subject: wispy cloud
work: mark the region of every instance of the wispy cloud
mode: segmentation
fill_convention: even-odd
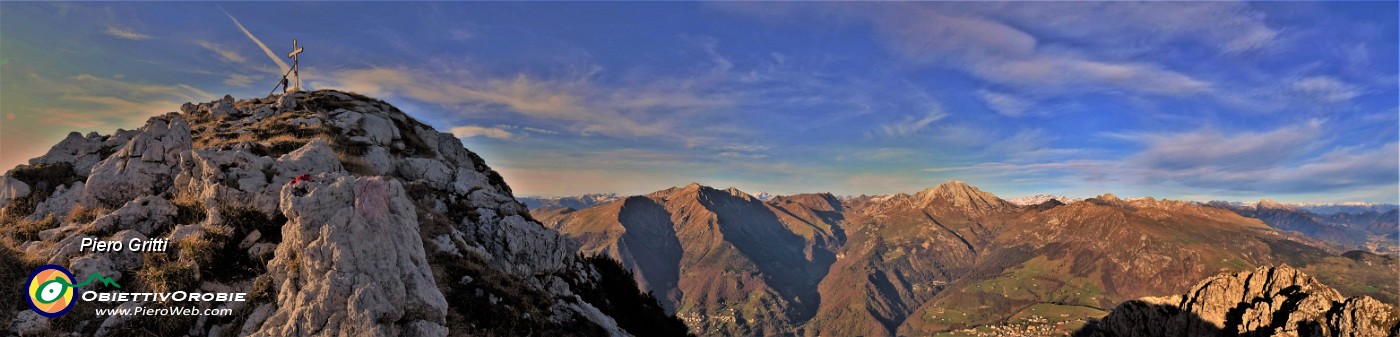
[[[963,12],[1002,20],[1055,39],[1073,39],[1080,43],[1088,43],[1106,55],[1125,56],[1146,53],[1172,43],[1190,43],[1208,47],[1218,53],[1227,54],[1248,52],[1266,48],[1277,42],[1281,31],[1268,25],[1264,14],[1252,9],[1248,3],[1230,2],[1047,2],[1025,7],[1014,3],[963,4],[953,3],[929,4],[943,10]]]
[[[554,135],[556,135],[560,133],[557,131],[546,129],[531,127],[522,127],[523,130],[536,133]]]
[[[248,75],[235,73],[229,75],[229,77],[224,80],[223,84],[234,87],[246,87],[250,85],[255,81],[255,77]]]
[[[1010,136],[996,141],[986,147],[987,154],[993,156],[1004,158],[1009,162],[1017,163],[1032,162],[1070,157],[1084,154],[1089,150],[1069,148],[1061,148],[1053,146],[1053,142],[1060,138],[1043,129],[1039,128],[1020,129]]]
[[[1134,62],[1105,62],[1058,55],[1045,55],[1031,58],[1007,60],[987,60],[978,62],[972,66],[972,72],[991,82],[1018,87],[1030,91],[1053,93],[1111,92],[1121,90],[1127,90],[1144,93],[1179,96],[1201,94],[1211,89],[1212,84],[1182,73],[1164,69],[1154,64]]]
[[[735,158],[739,158],[762,159],[770,157],[766,154],[743,153],[741,152],[728,151],[724,151],[717,154],[722,157]]]
[[[1319,120],[1312,120],[1302,124],[1284,127],[1265,132],[1239,132],[1227,133],[1209,128],[1205,128],[1188,132],[1170,133],[1132,134],[1122,136],[1121,139],[1141,143],[1146,147],[1134,160],[1150,168],[1168,170],[1189,170],[1206,167],[1234,170],[1267,168],[1284,165],[1288,161],[1307,154],[1320,145],[1316,142],[1323,134],[1323,123]]]
[[[152,38],[151,36],[137,32],[131,29],[115,26],[109,26],[104,32],[105,34],[123,39],[136,40],[147,40]]]
[[[885,46],[909,64],[948,67],[961,70],[982,80],[1023,91],[1052,95],[1069,95],[1096,92],[1185,96],[1202,94],[1215,89],[1210,81],[1146,61],[1126,61],[1119,55],[1100,55],[1056,44],[1047,44],[1035,35],[1019,27],[1032,26],[1040,28],[1036,33],[1055,37],[1092,38],[1076,32],[1103,30],[1103,36],[1116,36],[1138,22],[1076,13],[1080,5],[1012,6],[1008,5],[952,3],[860,4],[845,3],[826,6],[804,6],[803,10],[779,11],[783,15],[805,15],[812,9],[852,21],[870,23]],[[1173,12],[1173,20],[1151,17],[1151,6],[1104,6],[1095,10],[1126,15],[1142,16],[1172,30],[1186,30],[1191,26],[1184,24],[1201,25],[1198,21],[1179,21],[1201,13],[1188,6],[1177,6],[1192,11],[1183,13]],[[1272,31],[1251,21],[1238,26],[1259,31],[1249,36],[1223,36],[1211,41],[1228,50],[1245,50],[1259,47],[1272,39]],[[1153,36],[1154,31],[1131,27],[1134,36]],[[1158,6],[1170,10],[1178,7]],[[1096,43],[1077,40],[1074,43]]]
[[[890,137],[903,137],[912,135],[923,130],[933,123],[945,118],[949,115],[939,109],[935,109],[922,116],[907,116],[900,120],[882,125],[879,128],[883,135]]]
[[[221,45],[204,40],[196,40],[195,43],[201,47],[217,54],[222,60],[233,63],[243,63],[247,61],[247,58],[235,51],[231,49]]]
[[[1010,94],[985,89],[977,91],[977,96],[991,109],[997,113],[1010,117],[1020,117],[1033,107],[1033,103],[1025,99]]]
[[[707,96],[680,88],[673,89],[643,86],[622,88],[613,88],[597,85],[585,78],[537,79],[521,74],[506,78],[479,78],[466,73],[454,75],[402,68],[347,69],[336,73],[333,80],[346,89],[376,95],[400,95],[425,102],[458,107],[465,111],[505,110],[550,123],[557,123],[579,133],[593,133],[623,137],[671,135],[677,119],[697,111],[729,106],[730,102],[722,97]]]
[[[1343,102],[1359,96],[1361,93],[1359,88],[1353,85],[1345,83],[1335,78],[1327,76],[1314,76],[1295,80],[1291,84],[1291,89],[1296,93],[1306,99],[1329,103]]]
[[[1081,186],[1089,183],[1127,187],[1159,195],[1279,196],[1319,193],[1364,191],[1397,186],[1395,174],[1400,168],[1400,150],[1395,142],[1374,146],[1324,147],[1325,124],[1314,120],[1300,124],[1284,126],[1264,132],[1245,132],[1227,133],[1210,127],[1186,132],[1108,135],[1111,138],[1143,145],[1141,150],[1120,158],[1105,158],[1101,156],[1080,156],[1072,153],[1055,160],[1025,163],[988,162],[971,165],[934,167],[923,169],[931,173],[978,174],[1005,179],[1042,178],[1052,179],[1064,185]]]
[[[768,158],[771,156],[766,152],[772,147],[766,145],[744,144],[731,144],[718,147],[718,155],[722,157],[733,158],[760,159]]]
[[[463,138],[484,137],[498,139],[510,139],[514,137],[512,133],[502,128],[494,127],[486,127],[474,125],[468,125],[464,126],[453,127],[449,130],[455,137]]]

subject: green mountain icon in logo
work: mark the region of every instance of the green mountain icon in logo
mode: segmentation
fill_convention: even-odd
[[[65,286],[72,287],[81,287],[90,284],[92,281],[97,280],[101,281],[102,284],[111,287],[117,288],[121,288],[114,280],[101,274],[97,272],[92,272],[86,280],[80,283],[76,284],[69,284],[65,282]],[[62,282],[60,279],[56,281]]]

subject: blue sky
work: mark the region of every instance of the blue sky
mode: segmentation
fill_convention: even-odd
[[[348,90],[383,98],[440,130],[454,133],[504,175],[519,195],[563,195],[596,192],[644,193],[693,181],[754,192],[865,194],[912,192],[949,180],[962,180],[1007,198],[1042,192],[1084,197],[1105,193],[1187,199],[1396,202],[1400,168],[1397,96],[1397,6],[1395,2],[1145,3],[1099,2],[999,3],[4,3],[0,8],[0,167],[12,167],[40,154],[70,131],[100,131],[139,127],[148,116],[174,110],[185,101],[209,101],[226,93],[242,98],[265,96],[282,70],[247,34],[284,57],[294,37],[304,46],[302,78],[309,87]]]

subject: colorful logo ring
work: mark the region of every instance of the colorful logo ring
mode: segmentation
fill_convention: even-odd
[[[75,290],[73,286],[74,278],[73,274],[65,268],[54,264],[49,264],[37,268],[30,276],[25,286],[29,304],[32,310],[42,316],[53,318],[63,315],[73,307]]]

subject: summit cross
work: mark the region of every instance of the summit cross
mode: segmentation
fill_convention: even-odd
[[[295,81],[294,86],[286,91],[294,92],[301,89],[300,85],[299,70],[299,54],[305,50],[300,46],[298,41],[294,38],[293,45],[293,50],[288,55],[288,57],[293,59],[292,74]]]

